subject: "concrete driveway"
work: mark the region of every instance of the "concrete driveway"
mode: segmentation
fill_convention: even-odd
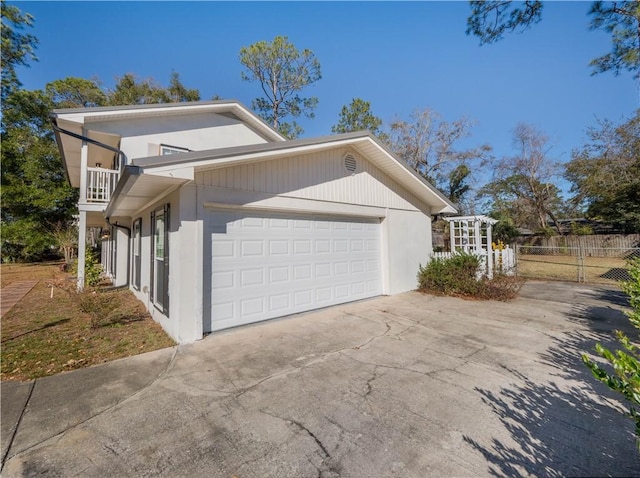
[[[570,284],[528,282],[519,299],[509,303],[470,301],[411,293],[365,301],[213,335],[195,344],[164,350],[24,384],[2,383],[2,476],[193,476],[244,477],[531,476],[639,475],[640,463],[630,420],[622,416],[625,405],[603,385],[594,381],[580,362],[580,352],[591,349],[597,339],[612,344],[612,328],[629,326],[620,310],[624,302],[620,293]]]

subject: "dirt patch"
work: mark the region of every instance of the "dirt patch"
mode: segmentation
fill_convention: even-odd
[[[104,319],[98,327],[91,327],[91,319],[66,292],[56,287],[51,288],[52,284],[74,280],[71,276],[61,271],[58,263],[41,264],[4,264],[0,266],[2,286],[25,280],[38,280],[37,285],[1,319],[1,351],[0,380],[28,380],[172,346],[174,342],[148,314],[142,304],[127,290],[112,291],[118,304],[115,313]]]

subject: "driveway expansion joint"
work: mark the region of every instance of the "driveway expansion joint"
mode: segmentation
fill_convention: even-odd
[[[139,390],[109,406],[78,422],[69,426],[60,432],[46,438],[27,447],[16,454],[9,456],[9,452],[11,445],[8,447],[7,454],[2,463],[2,467],[8,459],[15,457],[37,448],[48,441],[61,438],[68,432],[75,429],[99,416],[108,412],[114,409],[133,398],[141,394],[159,380],[172,368],[178,352],[179,346],[174,349],[172,356],[164,370],[159,373],[154,379]],[[25,404],[25,408],[22,413],[11,440],[11,444],[17,434],[22,417],[26,410],[26,406],[35,388],[35,384],[37,380],[34,380],[29,396]]]
[[[23,418],[26,412],[29,403],[36,385],[36,380],[33,380],[31,384],[27,398],[22,409],[19,417],[12,434],[9,444],[0,464],[0,472],[1,472],[8,458],[16,436]]]

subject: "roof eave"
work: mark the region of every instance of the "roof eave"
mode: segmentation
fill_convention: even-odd
[[[426,189],[436,200],[425,201],[431,209],[433,214],[458,213],[457,208],[440,191],[411,169],[398,157],[368,131],[355,132],[309,139],[293,140],[281,143],[268,143],[194,152],[182,153],[172,155],[141,158],[135,160],[135,164],[149,170],[170,170],[174,168],[192,167],[198,170],[204,170],[229,166],[257,160],[267,160],[283,154],[307,153],[330,147],[356,145],[362,142],[371,142],[379,152],[390,158],[394,165],[405,173],[422,188]]]
[[[222,111],[218,111],[218,115],[227,112],[234,113],[239,120],[245,122],[251,127],[256,129],[261,135],[270,140],[279,142],[287,139],[272,126],[247,108],[243,104],[236,100],[214,100],[212,101],[186,102],[176,103],[166,103],[135,105],[107,106],[100,107],[82,108],[56,109],[51,112],[51,117],[57,117],[73,115],[80,117],[83,124],[94,115],[105,115],[111,112],[115,114],[129,110],[141,114],[140,112],[162,109],[206,109],[206,107],[221,107]],[[228,108],[224,110],[225,105]]]

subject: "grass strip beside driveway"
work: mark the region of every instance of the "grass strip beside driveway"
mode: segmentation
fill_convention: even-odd
[[[148,314],[141,303],[127,290],[119,290],[112,292],[118,308],[97,327],[91,327],[90,317],[81,311],[76,301],[71,300],[67,292],[55,287],[51,298],[51,284],[72,280],[69,275],[60,271],[58,263],[41,264],[1,264],[0,269],[3,287],[17,281],[38,280],[37,285],[1,319],[1,352],[0,377],[2,381],[13,380],[23,381],[51,375],[70,370],[89,366],[174,345],[173,341]]]

